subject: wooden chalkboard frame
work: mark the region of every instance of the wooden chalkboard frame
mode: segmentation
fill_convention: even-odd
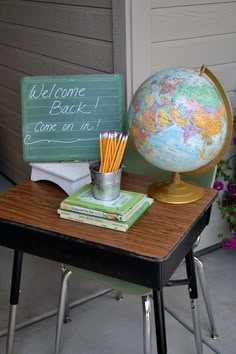
[[[99,158],[99,143],[98,145],[99,132],[106,131],[116,131],[123,132],[124,128],[124,100],[123,77],[119,74],[90,74],[86,75],[44,76],[26,76],[22,78],[21,83],[22,115],[22,125],[23,157],[25,161],[35,162],[48,161],[79,160],[94,160]]]

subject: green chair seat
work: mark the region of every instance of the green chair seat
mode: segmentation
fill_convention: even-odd
[[[83,276],[84,276],[97,282],[107,287],[111,288],[115,290],[118,290],[127,294],[135,295],[140,296],[149,294],[152,290],[149,288],[125,281],[119,279],[104,275],[94,272],[85,270],[80,268],[76,268],[75,271]],[[72,269],[69,265],[68,268],[73,271],[73,267]]]

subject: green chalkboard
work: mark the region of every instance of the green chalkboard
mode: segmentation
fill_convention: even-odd
[[[51,161],[74,160],[91,160],[99,158],[99,144],[98,142],[99,132],[106,131],[115,131],[123,132],[124,126],[124,106],[123,79],[121,75],[117,74],[89,74],[87,75],[51,76],[37,76],[23,77],[21,82],[22,116],[23,157],[25,161]]]

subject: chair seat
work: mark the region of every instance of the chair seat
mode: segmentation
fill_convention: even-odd
[[[146,295],[150,293],[151,289],[149,288],[125,281],[112,277],[104,275],[94,272],[86,270],[79,268],[75,268],[75,271],[83,276],[98,282],[106,287],[107,287],[111,288],[115,290],[119,290],[124,293],[129,294],[140,296]],[[69,269],[73,271],[73,267],[68,266]]]

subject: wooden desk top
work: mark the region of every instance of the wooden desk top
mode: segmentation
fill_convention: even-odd
[[[5,222],[6,219],[18,224],[23,224],[26,229],[29,226],[51,232],[55,233],[64,237],[72,236],[81,240],[94,242],[101,247],[108,246],[116,248],[134,254],[144,257],[156,257],[160,258],[168,256],[197,221],[210,206],[217,193],[214,189],[205,189],[205,193],[202,199],[193,203],[178,205],[167,204],[155,201],[151,206],[135,223],[127,232],[123,232],[115,231],[91,225],[60,219],[57,213],[57,209],[61,201],[67,196],[58,186],[50,182],[44,181],[33,182],[28,179],[22,183],[10,189],[4,194],[0,196],[0,222]],[[146,193],[148,185],[154,180],[153,178],[123,173],[122,180],[122,189],[126,189]]]

